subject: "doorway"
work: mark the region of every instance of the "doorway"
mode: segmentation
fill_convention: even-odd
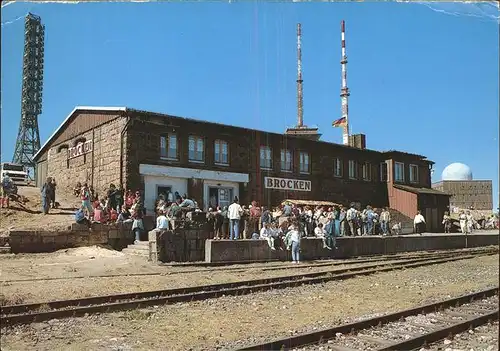
[[[172,188],[171,186],[159,186],[158,184],[157,189],[156,199],[158,199],[160,195],[163,195],[164,200],[168,200],[168,195],[171,194]]]
[[[233,195],[233,189],[231,188],[213,187],[209,187],[209,200],[208,202],[210,207],[214,209],[218,206],[222,207],[221,208],[230,206]]]

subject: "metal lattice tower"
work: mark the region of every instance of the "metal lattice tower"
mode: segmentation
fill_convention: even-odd
[[[21,118],[13,159],[14,163],[21,164],[28,168],[34,168],[33,157],[40,148],[40,141],[38,123],[38,116],[42,111],[43,72],[44,64],[44,38],[45,28],[41,21],[41,17],[28,13],[25,19],[25,38],[24,45],[22,87]]]

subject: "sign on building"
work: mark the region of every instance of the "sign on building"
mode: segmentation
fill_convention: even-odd
[[[84,142],[79,143],[74,147],[68,148],[68,157],[69,159],[81,156],[87,153],[92,152],[92,148],[93,146],[92,140],[89,140]]]
[[[311,181],[305,180],[298,180],[282,178],[268,177],[264,177],[265,188],[270,189],[286,190],[299,191],[311,191]]]

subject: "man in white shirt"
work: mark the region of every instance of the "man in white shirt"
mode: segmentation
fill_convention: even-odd
[[[159,215],[156,222],[156,229],[161,230],[167,230],[169,227],[169,223],[165,215],[165,212],[162,210],[160,210]]]
[[[414,228],[416,232],[417,233],[421,235],[425,229],[425,223],[426,225],[425,219],[419,210],[418,212],[417,210],[417,214],[414,219]]]
[[[356,229],[357,231],[356,222],[356,215],[357,215],[355,207],[354,209],[354,204],[351,204],[350,208],[348,209],[346,214],[346,218],[350,231],[350,235],[352,236],[356,236]]]
[[[233,202],[230,206],[229,205],[228,212],[230,235],[230,240],[237,240],[239,236],[239,224],[243,210],[241,206],[239,205],[237,196],[235,198]]]
[[[385,208],[384,208],[380,215],[380,222],[381,230],[383,235],[387,235],[389,231],[389,226],[388,228],[391,219],[390,214],[390,213],[387,207]]]

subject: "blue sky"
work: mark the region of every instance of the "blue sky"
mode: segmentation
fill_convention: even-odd
[[[119,3],[55,4],[12,3],[2,8],[1,93],[2,102],[1,159],[11,161],[20,117],[21,76],[23,48],[23,16],[29,11],[41,16],[46,28],[43,114],[38,118],[42,144],[76,105],[125,106],[278,132],[296,123],[296,22],[302,22],[303,38],[304,116],[306,124],[319,126],[325,140],[341,143],[341,128],[331,128],[331,122],[340,117],[340,20],[346,21],[348,63],[348,84],[351,91],[349,109],[352,132],[367,134],[367,147],[380,150],[394,149],[422,154],[436,162],[433,181],[438,181],[444,167],[451,162],[464,162],[472,168],[475,179],[493,179],[495,208],[498,204],[499,56],[497,9],[492,5],[457,4],[359,3]]]

